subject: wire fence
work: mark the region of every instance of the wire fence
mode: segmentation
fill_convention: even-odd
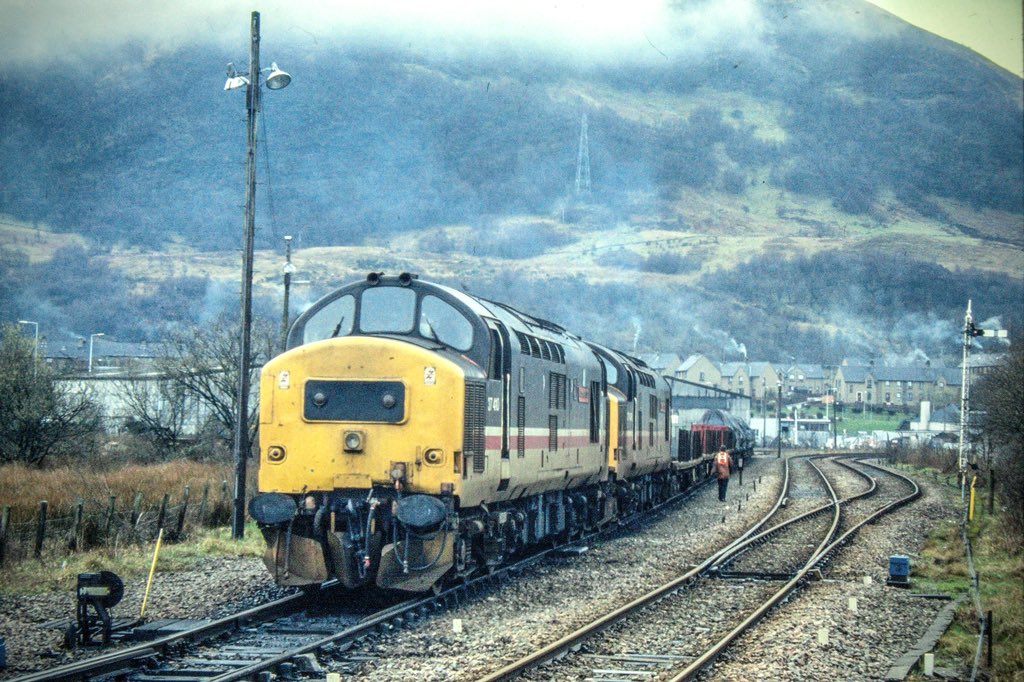
[[[978,629],[978,638],[970,678],[971,682],[975,682],[978,677],[986,636],[990,632],[991,624],[991,611],[987,616],[983,609],[980,591],[980,578],[975,566],[973,549],[968,530],[972,515],[973,493],[963,495],[962,513],[960,527],[961,535],[965,550],[966,562],[970,579],[969,588],[970,596],[974,604]],[[977,476],[968,487],[973,491]],[[963,489],[968,490],[966,484]]]
[[[232,506],[227,481],[222,481],[219,487],[207,484],[195,495],[188,485],[176,499],[167,493],[159,500],[145,500],[140,492],[130,499],[121,499],[112,495],[105,500],[79,500],[70,515],[52,516],[47,501],[39,501],[33,520],[17,523],[11,522],[11,507],[0,509],[0,567],[31,558],[42,559],[66,556],[88,550],[153,542],[162,528],[166,539],[173,541],[185,539],[191,530],[201,527],[217,527],[229,524]]]

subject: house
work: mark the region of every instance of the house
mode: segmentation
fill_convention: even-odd
[[[646,353],[639,356],[649,367],[659,374],[674,376],[676,371],[683,362],[676,353],[658,353]]]
[[[751,398],[758,399],[774,395],[780,380],[780,375],[773,364],[769,362],[749,362],[748,367],[750,389]]]
[[[874,404],[874,377],[870,374],[873,367],[861,365],[842,365],[836,370],[835,385],[837,392],[837,398],[841,403],[864,404],[870,405]]]
[[[721,387],[727,390],[746,395],[749,395],[750,381],[746,362],[724,362],[719,366],[719,370],[721,377]]]
[[[875,366],[872,372],[876,383],[875,403],[888,407],[907,407],[911,405],[917,406],[922,400],[930,400],[936,377],[935,371],[929,366],[913,366],[895,367]]]
[[[790,366],[786,369],[783,380],[785,389],[790,393],[798,393],[806,395],[823,395],[828,387],[824,367],[819,364],[798,363]]]
[[[130,370],[135,371],[151,369],[156,359],[163,354],[164,350],[161,344],[133,343],[119,342],[97,335],[89,338],[73,337],[46,341],[40,344],[40,353],[45,363],[60,374],[95,373]]]
[[[918,409],[923,401],[938,404],[954,403],[959,400],[962,381],[962,370],[958,367],[907,366],[895,367],[873,364],[859,366],[855,365],[842,365],[837,368],[835,381],[838,399],[842,402],[868,409],[873,408],[900,409],[906,412]],[[983,372],[983,367],[991,366],[991,360],[987,360],[976,368],[972,360],[972,378]]]
[[[697,354],[690,356],[678,366],[674,374],[678,378],[688,381],[718,388],[721,386],[722,378],[721,373],[715,364],[704,355]]]

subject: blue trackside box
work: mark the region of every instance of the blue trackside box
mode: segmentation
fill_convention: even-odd
[[[909,557],[902,555],[892,555],[889,559],[889,578],[886,582],[891,585],[909,585],[910,561]]]

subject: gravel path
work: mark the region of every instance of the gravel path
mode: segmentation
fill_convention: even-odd
[[[146,615],[148,621],[170,618],[213,618],[290,593],[274,584],[261,560],[254,558],[218,558],[209,560],[201,569],[169,573],[157,573],[147,606]],[[26,596],[16,599],[0,595],[0,635],[6,642],[8,668],[0,672],[0,679],[7,679],[98,654],[98,648],[88,648],[72,652],[63,648],[63,631],[58,627],[46,626],[54,621],[75,619],[75,598],[72,590],[68,592]],[[125,598],[111,610],[114,618],[133,618],[139,613],[145,589],[145,577],[125,582]]]
[[[954,507],[940,487],[917,478],[924,493],[920,499],[860,531],[852,545],[845,547],[826,573],[826,581],[810,584],[785,606],[764,620],[759,627],[731,648],[702,679],[711,680],[773,680],[816,681],[825,679],[868,680],[883,678],[892,662],[906,651],[923,634],[945,602],[911,597],[913,591],[885,586],[888,575],[888,556],[895,554],[918,556],[930,528],[956,517]],[[819,629],[828,629],[828,644],[818,644]],[[857,612],[849,611],[849,598],[857,598]],[[864,577],[871,577],[871,585],[865,584]]]

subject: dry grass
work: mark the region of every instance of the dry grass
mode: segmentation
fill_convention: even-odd
[[[209,482],[212,493],[219,490],[222,480],[232,480],[232,468],[226,464],[200,463],[188,460],[176,460],[152,465],[128,465],[109,471],[89,471],[84,465],[62,467],[49,470],[40,470],[18,465],[5,465],[0,468],[0,507],[10,506],[12,522],[24,522],[32,519],[41,500],[47,500],[51,515],[69,513],[79,500],[105,503],[109,496],[117,496],[121,507],[140,493],[149,504],[165,495],[180,496],[187,485],[196,494]]]
[[[84,247],[87,243],[85,238],[75,234],[50,232],[48,227],[44,226],[35,227],[29,223],[18,221],[7,216],[0,215],[0,245],[10,250],[24,253],[33,264],[50,260],[54,252],[61,248],[75,245]]]
[[[31,560],[14,563],[0,569],[0,595],[14,596],[52,592],[65,592],[74,589],[78,573],[110,570],[126,580],[145,576],[149,571],[153,557],[154,543],[105,547],[63,557],[44,557],[43,561]],[[230,539],[230,528],[203,529],[195,531],[188,541],[176,544],[164,543],[160,551],[158,567],[161,572],[181,571],[199,567],[210,557],[261,557],[266,545],[255,524],[248,524],[244,540],[237,541]]]

